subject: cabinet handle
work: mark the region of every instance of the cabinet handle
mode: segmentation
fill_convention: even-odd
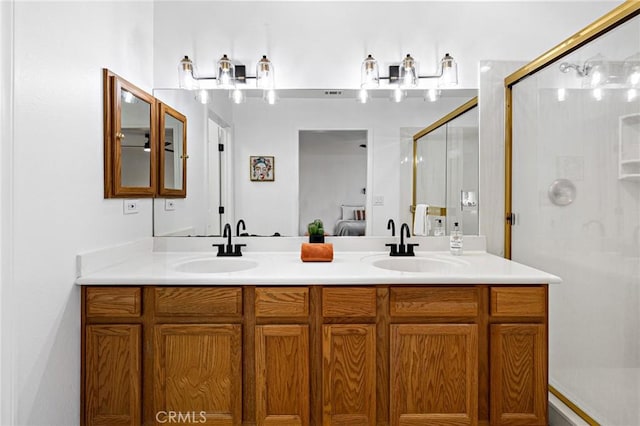
[[[120,132],[119,131],[116,135],[117,138],[124,139],[125,137],[126,136],[122,133]]]
[[[180,158],[184,159],[188,159],[189,157],[189,155],[181,155]]]

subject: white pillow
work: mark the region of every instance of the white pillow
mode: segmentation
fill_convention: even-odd
[[[358,210],[364,210],[365,207],[362,205],[343,205],[341,206],[342,212],[342,220],[355,220],[355,211]]]

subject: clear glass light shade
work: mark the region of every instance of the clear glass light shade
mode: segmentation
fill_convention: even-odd
[[[640,88],[640,52],[634,55],[629,57],[625,59],[623,67],[623,72],[626,80],[626,84],[632,88]]]
[[[234,66],[229,59],[226,54],[218,61],[217,74],[216,76],[218,87],[226,89],[231,89],[235,87],[235,70]]]
[[[197,89],[198,83],[194,78],[193,74],[193,70],[194,70],[192,61],[190,60],[188,56],[184,56],[184,58],[180,62],[178,66],[179,86],[181,89],[192,90]]]
[[[371,56],[373,55],[368,55],[366,59],[363,62],[361,68],[361,88],[375,88],[379,86],[379,69],[377,61]]]
[[[122,102],[130,104],[132,104],[136,102],[136,98],[132,93],[128,91],[123,89],[122,91],[121,89],[121,98]]]
[[[458,83],[458,69],[456,61],[447,52],[441,61],[441,68],[442,74],[438,82],[438,86],[444,88],[448,88],[457,87]]]
[[[400,66],[399,73],[399,82],[401,87],[416,87],[418,84],[418,75],[415,62],[413,58],[408,53],[403,60]]]
[[[263,55],[261,59],[258,62],[256,68],[256,86],[263,89],[267,90],[274,89],[275,85],[273,65],[266,55]]]

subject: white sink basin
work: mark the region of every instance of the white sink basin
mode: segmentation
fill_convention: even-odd
[[[217,258],[206,258],[189,260],[178,264],[174,267],[175,271],[190,273],[223,273],[243,271],[254,268],[259,264],[252,260],[236,258]]]
[[[420,256],[412,257],[389,257],[381,258],[372,262],[373,266],[383,269],[403,272],[424,273],[443,273],[465,267],[468,263],[459,259],[450,259],[442,257],[424,257]]]

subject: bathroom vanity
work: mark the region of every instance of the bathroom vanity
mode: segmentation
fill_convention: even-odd
[[[150,425],[170,423],[228,425],[547,425],[547,284],[559,282],[559,278],[483,252],[468,253],[460,258],[441,252],[420,252],[415,259],[390,262],[384,253],[338,252],[332,264],[304,264],[293,251],[273,253],[250,253],[239,259],[217,259],[212,254],[180,253],[152,253],[79,278],[82,289],[82,425]],[[208,272],[207,268],[224,268],[235,272]]]

